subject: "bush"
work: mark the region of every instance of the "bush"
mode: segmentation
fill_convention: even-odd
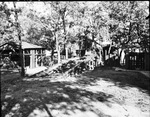
[[[43,57],[42,61],[44,66],[52,66],[54,62],[55,61],[52,61],[50,56],[45,56],[47,57]]]

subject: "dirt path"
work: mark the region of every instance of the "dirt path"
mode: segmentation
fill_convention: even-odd
[[[43,78],[38,78],[40,77],[34,78],[24,79],[24,81],[19,83],[13,84],[12,85],[8,84],[6,86],[9,90],[8,92],[4,91],[2,93],[2,101],[10,102],[15,102],[10,104],[13,108],[9,110],[9,112],[3,114],[10,115],[6,117],[12,117],[13,114],[16,117],[50,117],[50,112],[53,117],[150,117],[150,108],[149,110],[150,103],[150,78],[148,78],[142,74],[135,72],[118,72],[113,70],[101,69],[95,69],[97,70],[87,72],[82,74],[75,77],[74,76],[66,77],[59,73],[52,76],[48,76]],[[9,101],[4,100],[4,96],[8,98]]]

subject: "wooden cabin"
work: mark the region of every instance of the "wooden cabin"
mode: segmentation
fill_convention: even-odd
[[[22,42],[22,47],[24,59],[25,60],[24,62],[25,68],[34,68],[38,67],[43,66],[42,61],[42,59],[41,58],[45,56],[45,48],[44,48],[41,46],[36,45],[26,42]],[[1,59],[4,59],[5,57],[9,57],[11,61],[16,61],[20,67],[20,63],[19,48],[19,43],[11,42],[7,42],[9,43],[6,43],[0,46],[0,49]]]
[[[43,66],[42,61],[42,57],[45,56],[45,48],[44,48],[41,46],[36,45],[25,42],[22,42],[22,46],[25,62],[25,67],[34,68],[41,66]]]

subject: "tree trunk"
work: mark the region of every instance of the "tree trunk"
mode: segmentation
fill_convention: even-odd
[[[68,59],[68,48],[65,48],[66,59]]]
[[[65,40],[64,43],[65,41],[64,46],[64,51],[66,47],[66,40],[67,42],[66,37],[66,28],[64,15],[63,13],[62,19],[63,23],[64,35],[65,35],[64,40]],[[66,58],[67,58],[66,54],[65,57]]]
[[[60,63],[60,49],[58,43],[57,33],[55,33],[56,38],[55,36],[56,42],[56,47],[58,58],[58,63]]]
[[[19,46],[20,62],[21,62],[21,76],[24,77],[25,75],[24,62],[24,57],[22,48],[22,44],[21,35],[20,36],[21,32],[18,21],[18,15],[16,9],[17,11],[16,7],[16,3],[14,1],[13,3],[15,11],[15,21],[17,25],[16,28],[18,32]]]
[[[94,33],[92,33],[92,45],[95,45],[96,47],[96,43],[94,43]]]
[[[58,45],[58,63],[62,62],[61,61],[60,56],[60,47]]]
[[[109,58],[110,60],[110,53],[112,46],[112,44],[110,44],[108,52]]]
[[[123,52],[123,49],[121,49],[121,50],[118,57],[118,63],[119,67],[121,64],[120,64],[122,52]]]
[[[54,53],[54,48],[50,48],[52,49],[51,54],[51,61],[55,60],[53,59]]]
[[[19,36],[20,45],[19,50],[20,55],[21,67],[21,76],[24,77],[25,76],[25,72],[24,65],[25,67],[24,63],[25,64],[23,51],[22,48],[22,43],[20,35]]]

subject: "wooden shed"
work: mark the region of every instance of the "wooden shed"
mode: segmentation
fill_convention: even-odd
[[[41,46],[36,45],[25,42],[22,42],[23,56],[24,54],[25,62],[25,67],[33,68],[41,66],[43,66],[42,61],[42,57],[45,56],[45,48],[44,48]]]
[[[41,58],[45,56],[45,48],[44,48],[41,46],[36,45],[26,42],[22,42],[22,47],[24,59],[26,61],[24,61],[25,63],[24,64],[26,68],[35,68],[41,66],[43,66],[42,61],[42,59]],[[9,43],[6,43],[0,46],[0,48],[1,58],[4,59],[5,57],[9,57],[11,61],[16,61],[20,67],[20,61],[19,57],[20,59],[19,52],[19,43],[11,42],[7,42]]]

